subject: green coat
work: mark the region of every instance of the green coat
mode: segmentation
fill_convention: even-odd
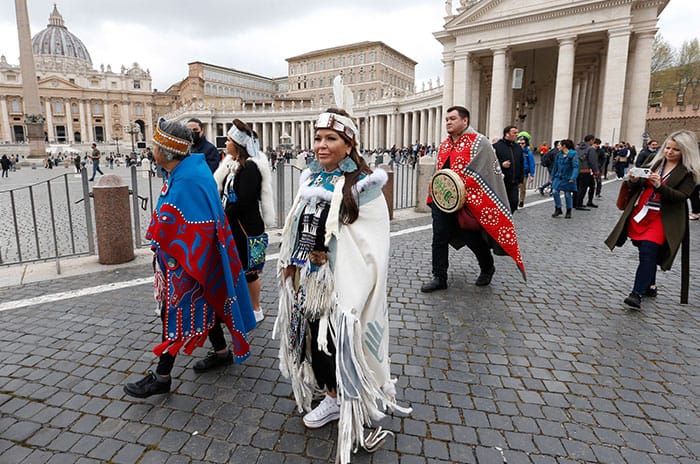
[[[687,303],[689,278],[688,231],[689,230],[687,200],[695,187],[696,183],[693,176],[680,162],[673,170],[666,183],[661,184],[657,190],[661,195],[661,219],[666,237],[666,241],[660,250],[657,261],[662,270],[667,271],[671,268],[679,247],[683,244],[681,276],[682,280],[681,289],[681,303]],[[635,204],[644,189],[645,181],[639,181],[635,183],[625,180],[632,187],[628,204],[611,233],[604,242],[612,251],[616,246],[622,246],[628,238],[627,226]],[[651,168],[658,169],[659,161]]]

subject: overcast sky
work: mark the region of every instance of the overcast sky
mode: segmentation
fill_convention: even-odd
[[[28,0],[32,35],[45,28],[55,2],[68,29],[86,44],[96,70],[102,64],[110,64],[115,71],[134,62],[150,70],[154,88],[163,90],[186,76],[188,61],[202,61],[269,77],[285,76],[287,72],[287,58],[315,50],[366,40],[381,41],[418,62],[415,75],[418,82],[442,77],[441,46],[431,34],[442,29],[445,13],[444,0],[355,0],[351,3],[328,0],[200,0],[195,2],[156,0],[72,0],[68,1]],[[700,0],[671,0],[659,20],[660,34],[675,47],[699,35]],[[14,0],[0,0],[0,51],[12,65],[19,62]]]

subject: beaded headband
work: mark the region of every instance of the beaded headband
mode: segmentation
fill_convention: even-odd
[[[167,133],[160,129],[160,122],[165,121],[162,117],[156,125],[153,139],[153,143],[169,151],[182,155],[187,155],[191,143],[186,140]]]
[[[351,140],[357,142],[356,136],[358,129],[350,118],[338,114],[325,112],[325,113],[320,114],[315,125],[316,130],[326,128],[331,129],[341,133],[348,137]]]
[[[247,152],[249,156],[253,158],[258,158],[260,149],[258,140],[254,137],[252,137],[240,130],[233,124],[227,133],[227,134],[233,141],[240,145],[245,147]]]

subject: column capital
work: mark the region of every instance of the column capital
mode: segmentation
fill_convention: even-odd
[[[495,55],[504,55],[507,53],[508,49],[508,47],[506,46],[503,46],[499,47],[494,47],[490,49],[494,56]]]
[[[638,39],[651,39],[653,40],[658,30],[657,28],[653,28],[655,29],[640,31],[634,31],[634,36]]]
[[[632,27],[630,26],[626,26],[628,27],[625,27],[613,30],[608,30],[607,33],[609,39],[620,37],[629,37],[632,32]]]
[[[568,36],[570,37],[565,37],[557,39],[559,46],[561,47],[565,45],[575,45],[577,40],[577,36]]]

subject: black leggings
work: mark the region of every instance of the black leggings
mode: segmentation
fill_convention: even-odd
[[[310,340],[311,359],[312,369],[316,378],[319,388],[334,391],[337,389],[335,353],[336,355],[336,349],[329,332],[327,337],[328,341],[328,350],[331,354],[330,356],[318,349],[317,339],[319,328],[319,321],[308,322],[311,340]]]

